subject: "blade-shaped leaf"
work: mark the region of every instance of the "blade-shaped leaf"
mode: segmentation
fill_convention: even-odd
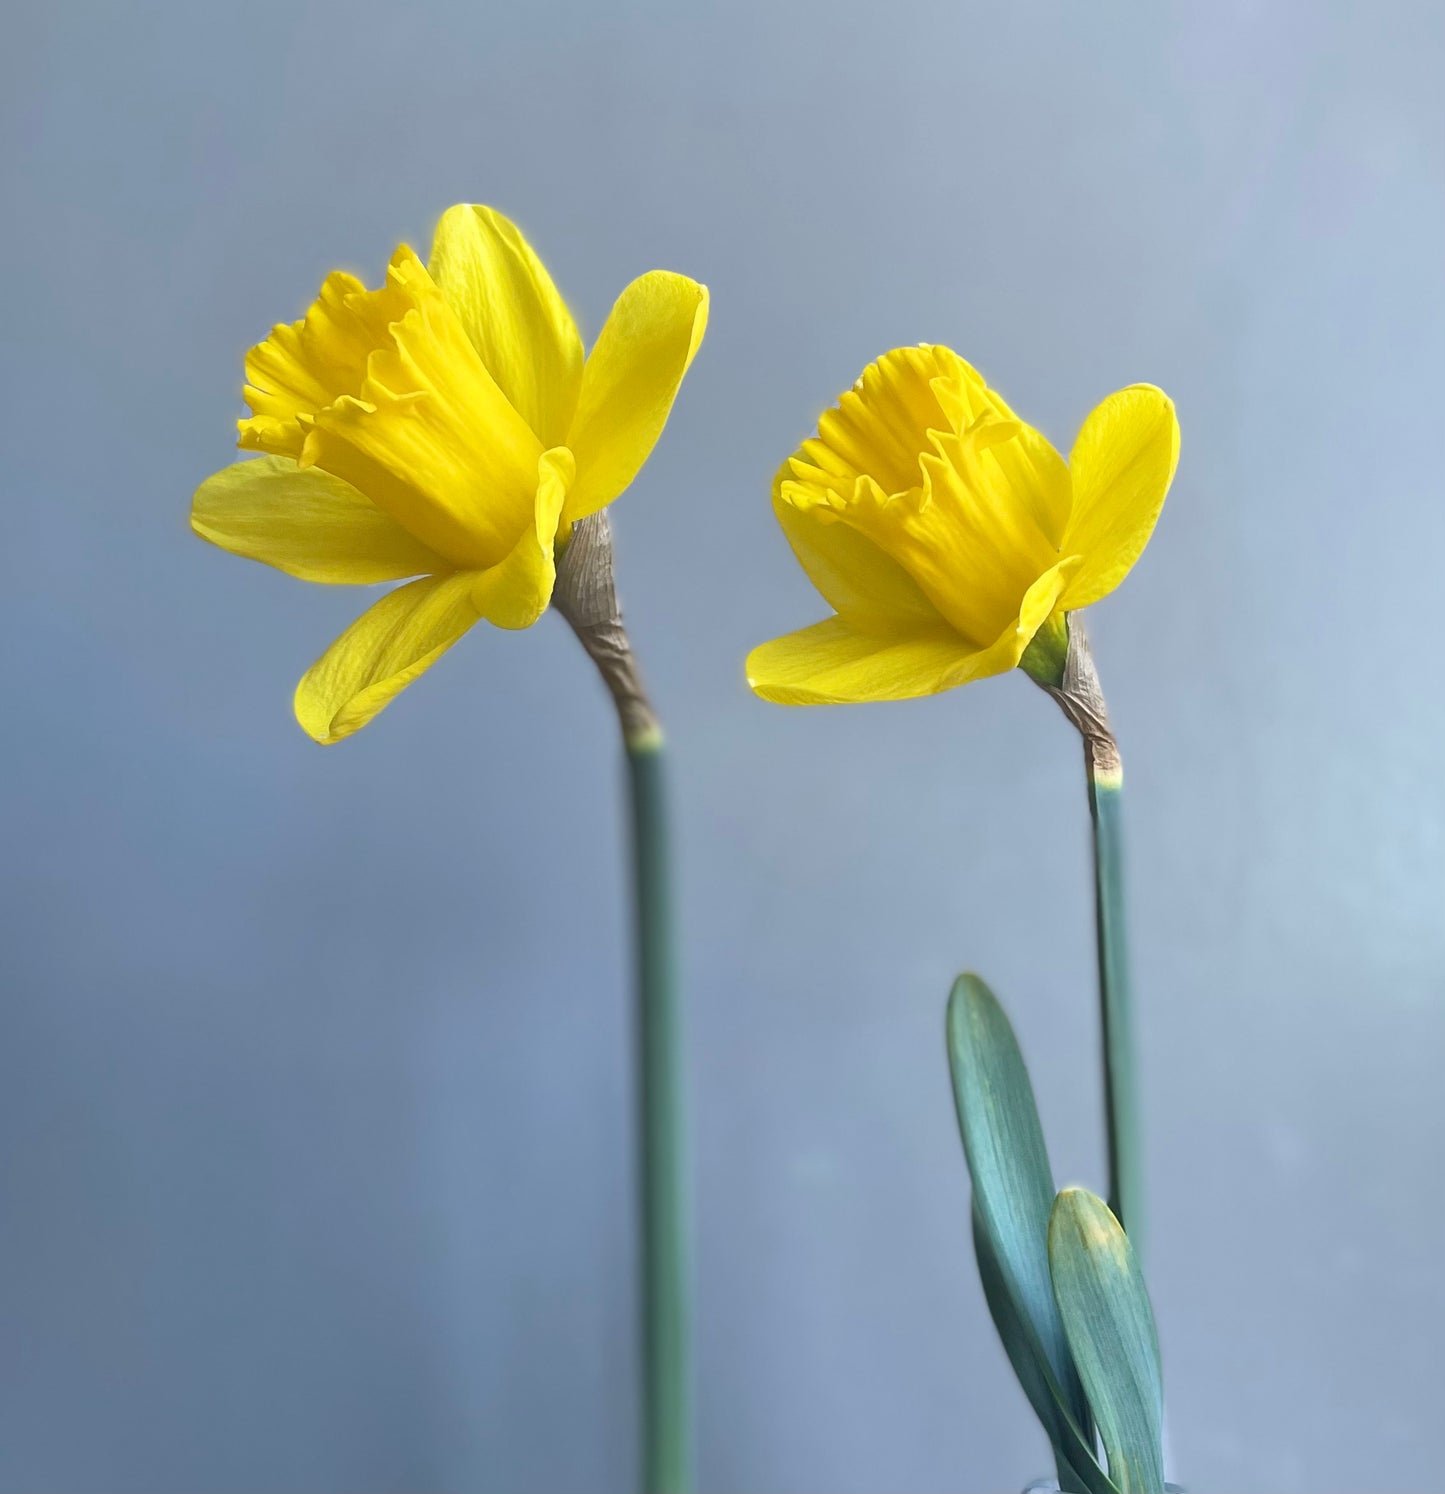
[[[1105,1445],[1111,1479],[1123,1494],[1160,1494],[1164,1489],[1162,1442],[1162,1379],[1154,1319],[1140,1269],[1125,1232],[1104,1202],[1083,1188],[1067,1188],[1055,1200],[1048,1230],[1048,1247],[1054,1290],[1070,1347]]]
[[[1032,1333],[1016,1312],[975,1203],[972,1214],[974,1248],[985,1298],[1002,1343],[1018,1379],[1050,1440],[1058,1466],[1060,1490],[1077,1494],[1117,1494],[1116,1488],[1099,1466],[1093,1450],[1063,1404],[1063,1398]]]
[[[1072,1419],[1077,1446],[1089,1449],[1091,1426],[1087,1402],[1071,1359],[1050,1276],[1047,1241],[1049,1215],[1053,1201],[1053,1181],[1030,1082],[1013,1031],[996,999],[982,980],[968,973],[956,980],[948,1005],[947,1037],[956,1108],[972,1182],[979,1229],[990,1250],[980,1257],[980,1272],[996,1271],[999,1285],[989,1303],[1005,1345],[1017,1367],[1016,1344],[1029,1349],[1039,1373],[1020,1379],[1033,1404],[1041,1383],[1048,1391],[1054,1414],[1038,1413],[1053,1438],[1059,1421]],[[993,1305],[994,1298],[1010,1302],[1018,1328],[1006,1327]]]

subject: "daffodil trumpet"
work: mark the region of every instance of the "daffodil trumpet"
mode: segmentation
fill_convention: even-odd
[[[606,509],[633,481],[656,442],[707,327],[707,288],[682,275],[654,269],[624,288],[590,352],[545,267],[517,227],[490,207],[461,204],[442,215],[427,263],[405,244],[397,249],[377,290],[341,270],[329,275],[304,319],[279,326],[246,357],[246,404],[237,444],[254,455],[211,476],[195,492],[191,520],[196,533],[219,547],[313,582],[365,585],[397,581],[303,675],[293,697],[296,720],[313,739],[328,746],[358,732],[481,620],[507,631],[529,627],[555,602],[597,664],[617,704],[629,764],[637,947],[641,1177],[643,1486],[651,1494],[678,1494],[690,1487],[689,1262],[680,1052],[660,734],[615,605]]]
[[[1149,541],[1177,466],[1180,433],[1171,400],[1154,385],[1134,384],[1106,397],[1085,419],[1067,460],[961,357],[944,346],[896,348],[867,367],[774,476],[773,511],[796,558],[832,612],[826,619],[758,646],[746,661],[749,684],[764,699],[792,706],[918,698],[1020,667],[1053,695],[1083,736],[1094,838],[1096,917],[1112,1203],[1132,1235],[1141,1229],[1134,1065],[1123,925],[1123,886],[1119,834],[1120,760],[1078,614],[1118,587]]]

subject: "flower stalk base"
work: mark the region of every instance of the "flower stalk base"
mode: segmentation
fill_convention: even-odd
[[[631,830],[636,977],[635,1050],[637,1097],[639,1230],[641,1249],[639,1337],[642,1372],[641,1494],[688,1494],[692,1487],[691,1242],[680,1002],[675,953],[663,734],[644,690],[616,596],[611,533],[605,512],[578,522],[560,558],[554,602],[597,667],[616,707],[625,747]]]
[[[1108,720],[1104,697],[1081,618],[1072,613],[1067,620],[1067,649],[1057,684],[1033,674],[1037,683],[1053,697],[1083,738],[1086,778],[1092,829],[1098,976],[1102,1036],[1110,1207],[1127,1230],[1135,1250],[1142,1258],[1145,1226],[1131,986],[1126,937],[1121,803],[1123,774],[1119,749]]]
[[[553,605],[567,621],[598,670],[614,701],[624,740],[628,747],[662,744],[662,731],[644,688],[629,638],[624,627],[615,586],[613,550],[610,523],[604,510],[577,523],[559,557]]]

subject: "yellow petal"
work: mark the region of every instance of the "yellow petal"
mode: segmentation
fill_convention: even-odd
[[[791,548],[816,588],[842,617],[866,630],[885,630],[894,625],[912,624],[924,629],[940,625],[944,619],[903,567],[826,505],[807,503],[796,482],[780,481],[773,508]],[[793,495],[805,500],[797,504],[789,500]]]
[[[364,584],[447,571],[453,568],[345,481],[317,469],[301,469],[288,457],[266,456],[232,465],[208,478],[195,492],[190,523],[197,534],[227,551],[263,562],[304,580],[328,583]]]
[[[473,602],[480,614],[497,626],[514,630],[528,627],[538,619],[549,603],[556,579],[555,546],[559,523],[569,485],[576,470],[573,455],[567,448],[554,448],[544,453],[540,460],[534,519],[505,560],[482,574],[473,590]]]
[[[582,376],[583,348],[574,320],[543,264],[515,224],[489,207],[465,204],[452,207],[442,216],[433,241],[429,269],[494,380],[545,447],[564,443],[575,406]]]
[[[585,365],[578,403],[567,442],[577,458],[577,476],[565,510],[566,521],[573,522],[607,505],[627,487],[645,462],[662,430],[683,377],[705,333],[708,311],[708,289],[682,275],[654,270],[634,281],[619,297]]]
[[[479,619],[472,597],[477,578],[471,573],[422,577],[385,595],[344,632],[299,682],[293,702],[297,720],[313,739],[325,745],[337,742],[365,725]]]
[[[838,616],[760,646],[748,656],[747,670],[750,687],[764,699],[787,705],[828,704],[910,698],[939,692],[1014,668],[1034,635],[1053,610],[1076,561],[1069,560],[1054,567],[1030,587],[1019,616],[988,648],[976,648],[951,629],[884,634],[859,632]]]
[[[307,432],[301,465],[317,465],[345,479],[459,568],[479,569],[496,564],[510,551],[532,514],[541,444],[486,370],[457,318],[413,253],[402,247],[389,266],[388,284],[406,292],[409,309],[388,327],[386,341],[371,353],[358,396],[344,395],[314,414],[298,417]]]
[[[1108,396],[1086,419],[1069,457],[1075,505],[1063,541],[1064,552],[1084,557],[1065,595],[1065,606],[1071,610],[1088,606],[1113,590],[1130,570],[1151,536],[1178,463],[1179,429],[1173,404],[1161,390],[1149,385],[1133,385]]]
[[[746,666],[749,685],[761,698],[784,705],[812,705],[908,698],[942,691],[961,681],[977,651],[950,628],[907,634],[861,633],[837,616],[758,646],[748,656]]]

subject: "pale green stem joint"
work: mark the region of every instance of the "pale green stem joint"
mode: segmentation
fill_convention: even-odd
[[[1069,646],[1069,630],[1066,613],[1055,613],[1042,625],[1022,655],[1019,666],[1037,683],[1046,688],[1062,687]]]

